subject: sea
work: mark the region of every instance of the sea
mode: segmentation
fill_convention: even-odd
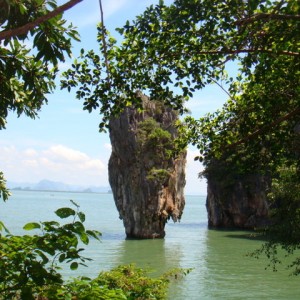
[[[6,203],[0,201],[0,219],[13,234],[24,234],[23,225],[30,222],[57,220],[54,211],[62,207],[72,207],[70,200],[75,201],[86,215],[85,228],[101,231],[102,235],[101,241],[91,240],[89,245],[85,246],[84,256],[94,259],[85,267],[81,267],[75,271],[67,269],[63,270],[65,278],[81,276],[96,277],[99,272],[109,270],[120,265],[129,264],[134,264],[138,267],[147,268],[152,276],[158,276],[167,271],[174,268],[193,268],[189,274],[171,282],[168,298],[173,300],[228,299],[300,299],[300,277],[290,276],[291,270],[286,268],[288,262],[284,261],[278,268],[278,272],[273,272],[272,268],[267,268],[268,260],[264,257],[257,259],[246,255],[261,246],[263,242],[249,237],[252,232],[223,230],[208,230],[207,225],[207,215],[205,205],[205,196],[187,195],[183,217],[179,223],[167,222],[166,227],[166,235],[165,239],[137,240],[126,240],[123,224],[120,219],[111,194],[54,192],[40,191],[12,191],[12,195]]]

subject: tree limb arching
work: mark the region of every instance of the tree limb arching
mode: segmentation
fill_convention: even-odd
[[[287,51],[283,50],[275,52],[275,51],[271,49],[266,49],[259,48],[255,49],[248,49],[230,50],[232,49],[226,50],[211,50],[203,51],[201,50],[197,53],[200,55],[209,55],[207,54],[218,55],[222,54],[226,55],[226,54],[230,55],[234,54],[253,53],[263,53],[280,55],[289,56],[296,56],[294,57],[300,56],[300,52]]]
[[[258,136],[262,133],[267,131],[285,121],[291,118],[300,114],[300,107],[296,107],[295,109],[288,113],[275,120],[271,123],[266,126],[264,126],[251,133],[245,137],[241,139],[236,142],[229,145],[225,147],[226,150],[234,148],[239,145],[244,143]]]
[[[289,20],[300,21],[300,15],[294,15],[278,14],[260,13],[259,13],[249,17],[236,21],[237,26],[238,25],[243,25],[253,23],[256,21],[261,20],[267,20],[265,21],[274,20]]]
[[[23,26],[16,28],[0,32],[0,41],[6,39],[21,35],[27,34],[30,30],[42,23],[62,13],[83,1],[84,0],[71,0],[66,3],[58,7],[54,10],[45,15],[38,18],[34,21],[26,24]]]

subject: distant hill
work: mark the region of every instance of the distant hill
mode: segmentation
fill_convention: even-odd
[[[106,186],[83,186],[71,185],[60,182],[52,181],[45,179],[37,183],[23,183],[9,182],[8,180],[7,184],[8,188],[12,190],[28,190],[49,191],[53,191],[74,192],[98,193],[110,193],[111,191],[110,187]]]

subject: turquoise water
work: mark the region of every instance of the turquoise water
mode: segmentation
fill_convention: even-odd
[[[86,227],[103,232],[102,242],[91,241],[85,252],[86,256],[94,258],[87,269],[83,267],[76,271],[65,271],[66,276],[76,276],[85,275],[91,277],[95,276],[102,270],[107,270],[122,264],[134,263],[139,267],[148,267],[156,274],[160,274],[172,268],[194,268],[190,274],[172,284],[170,289],[169,300],[200,299],[300,299],[300,291],[299,278],[289,276],[289,271],[282,266],[275,274],[272,270],[265,270],[266,260],[262,259],[257,260],[246,256],[248,252],[259,247],[261,242],[244,238],[247,233],[239,231],[222,231],[208,230],[204,196],[186,196],[186,206],[183,217],[180,223],[168,223],[166,227],[166,238],[162,240],[125,240],[125,236],[122,222],[119,218],[111,194],[94,194],[43,192],[31,192],[13,191],[13,195],[7,203],[0,202],[0,219],[5,223],[12,233],[18,234],[23,233],[22,227],[26,222],[55,219],[54,210],[61,207],[70,205],[70,198],[78,203],[86,215]]]

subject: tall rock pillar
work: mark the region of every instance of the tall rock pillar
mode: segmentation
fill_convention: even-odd
[[[141,113],[132,107],[128,108],[117,117],[110,120],[109,126],[112,151],[109,163],[109,180],[112,190],[116,206],[123,221],[127,237],[140,239],[155,238],[163,238],[165,234],[165,224],[170,217],[174,222],[180,220],[185,204],[184,194],[186,153],[182,152],[177,158],[172,157],[171,152],[173,146],[173,141],[177,134],[175,122],[178,118],[177,114],[171,109],[156,101],[150,101],[146,96],[142,96],[144,109]]]

